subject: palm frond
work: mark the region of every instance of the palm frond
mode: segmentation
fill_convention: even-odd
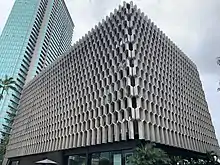
[[[13,77],[9,77],[8,80],[8,81],[12,81],[13,79]]]
[[[217,57],[217,64],[220,65],[220,57]]]
[[[9,84],[15,84],[17,82],[12,78],[13,79],[9,81]]]
[[[16,83],[14,80],[12,81],[6,81],[5,80],[4,85],[11,85]]]
[[[5,74],[5,79],[3,80],[3,84],[7,84],[8,80],[8,76],[6,75]]]
[[[9,77],[9,79],[7,75],[5,75],[5,79],[0,79],[0,89],[2,89],[0,96],[0,100],[3,99],[3,94],[6,92],[8,94],[9,89],[13,90],[17,90],[16,89],[13,85],[17,82],[15,81],[14,81],[13,77]]]
[[[16,89],[14,86],[10,85],[7,86],[4,86],[3,90],[3,94],[5,92],[8,94],[9,89],[13,90],[14,92]]]
[[[146,144],[145,146],[139,147],[135,150],[134,154],[129,158],[129,162],[132,164],[139,165],[150,164],[148,165],[159,164],[167,165],[171,163],[171,161],[167,154],[167,153],[162,150],[158,148],[155,148],[153,144]]]
[[[5,91],[8,95],[9,87],[7,86],[6,85],[3,89],[3,94]]]

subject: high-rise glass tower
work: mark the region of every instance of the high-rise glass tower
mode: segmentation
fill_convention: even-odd
[[[16,91],[10,91],[0,102],[0,130],[7,133],[10,129],[6,124],[8,113],[11,113],[11,110],[16,110],[22,90],[24,85],[36,75],[41,72],[41,70],[47,66],[57,58],[61,54],[68,50],[71,46],[72,37],[74,25],[66,6],[64,0],[16,0],[5,26],[0,37],[0,78],[2,78],[6,75],[13,77],[16,81]]]

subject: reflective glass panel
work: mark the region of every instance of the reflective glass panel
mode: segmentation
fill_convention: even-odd
[[[87,161],[86,155],[75,155],[73,156],[69,156],[68,163],[68,165],[86,165],[86,159]]]
[[[122,165],[122,161],[121,154],[114,154],[113,157],[113,165]]]

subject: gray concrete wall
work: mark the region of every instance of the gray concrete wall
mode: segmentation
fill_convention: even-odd
[[[205,98],[198,72],[195,65],[158,27],[135,6],[131,4],[125,4],[104,20],[90,32],[74,45],[70,52],[60,58],[28,84],[24,90],[21,100],[18,113],[14,123],[7,153],[7,157],[12,157],[61,150],[136,139],[141,139],[171,146],[199,152],[218,149],[218,145]]]

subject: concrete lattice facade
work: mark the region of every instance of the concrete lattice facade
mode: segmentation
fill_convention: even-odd
[[[125,4],[104,20],[78,42],[74,46],[67,54],[62,56],[27,85],[24,90],[20,103],[18,114],[15,120],[7,152],[7,157],[13,157],[67,149],[138,138],[199,152],[206,152],[206,150],[218,150],[218,144],[198,72],[196,67],[172,41],[145,15],[132,4]]]

